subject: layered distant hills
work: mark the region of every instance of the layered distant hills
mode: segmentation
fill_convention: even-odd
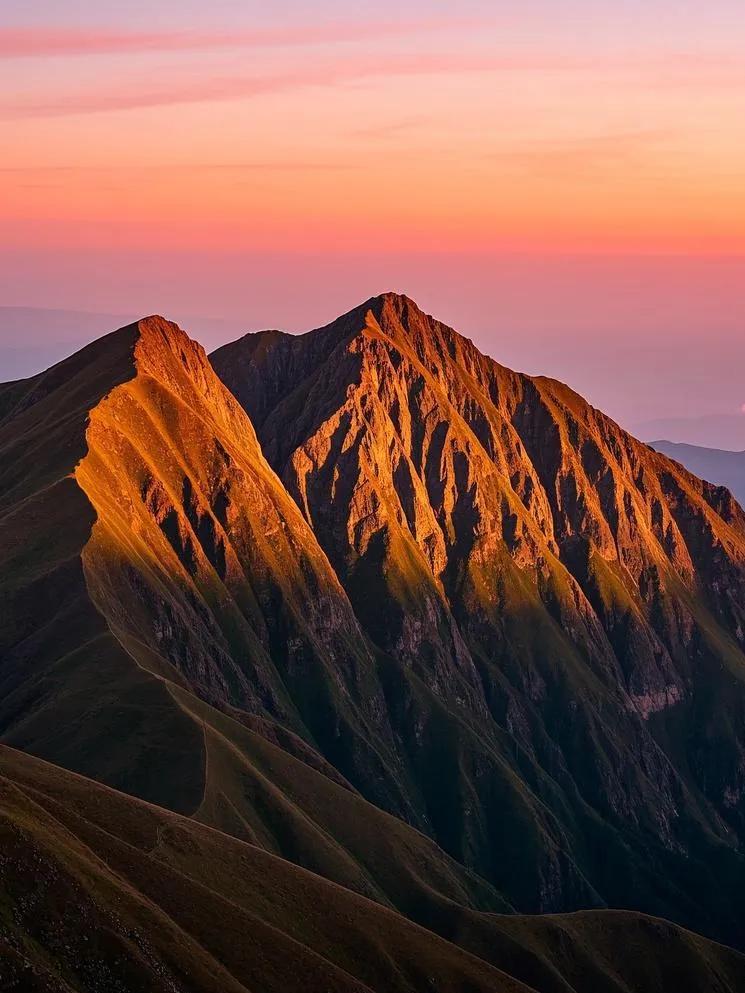
[[[390,294],[369,301],[325,328],[297,337],[269,331],[246,336],[211,355],[163,318],[149,318],[100,339],[38,377],[0,385],[0,723],[4,829],[13,851],[0,870],[2,970],[29,989],[111,990],[118,975],[125,989],[398,990],[738,990],[745,984],[745,958],[657,918],[742,948],[745,900],[745,515],[729,490],[703,481],[633,438],[559,382],[509,372],[402,296]],[[71,900],[95,942],[95,954],[81,954],[77,924],[58,909]]]
[[[745,502],[745,451],[729,451],[661,440],[650,443],[654,449],[681,463],[698,476],[727,487],[741,504]]]
[[[673,443],[717,450],[742,451],[745,447],[745,410],[734,413],[704,414],[699,416],[679,417],[664,417],[641,422],[633,426],[633,432],[654,446],[658,443],[652,439],[666,439],[665,444]],[[733,368],[737,369],[737,359],[732,359]]]

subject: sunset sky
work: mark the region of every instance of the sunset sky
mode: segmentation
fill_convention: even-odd
[[[307,329],[386,288],[408,292],[426,309],[463,330],[500,361],[564,378],[632,427],[660,417],[741,417],[745,386],[745,311],[745,4],[731,0],[625,0],[427,3],[251,2],[160,0],[127,4],[5,0],[0,15],[0,115],[3,137],[0,176],[0,305],[134,315],[158,310],[217,343],[222,319],[227,335],[264,325]],[[639,362],[647,369],[625,386]]]

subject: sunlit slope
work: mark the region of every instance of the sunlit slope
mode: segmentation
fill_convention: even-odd
[[[441,907],[441,925],[462,947],[438,937],[381,906],[250,845],[7,748],[0,748],[0,829],[3,857],[0,867],[0,979],[7,988],[84,993],[113,988],[182,991],[362,991],[418,993],[422,990],[563,993],[660,993],[674,989],[680,993],[736,993],[745,981],[745,957],[660,921],[636,915],[598,912],[543,919],[474,914],[451,905]]]
[[[270,715],[320,749],[345,776],[380,780],[383,801],[404,813],[409,802],[400,786],[393,737],[383,715],[382,696],[374,664],[344,592],[304,519],[263,457],[247,417],[215,375],[202,349],[169,322],[152,319],[142,322],[134,356],[136,376],[110,393],[92,412],[87,433],[88,453],[76,470],[76,479],[93,505],[98,518],[83,558],[90,595],[121,641],[145,668],[179,672],[200,697],[212,703]]]
[[[2,422],[3,476],[3,669],[8,730],[21,745],[40,738],[66,738],[58,746],[74,752],[78,736],[94,735],[102,707],[115,708],[100,725],[115,732],[117,720],[133,721],[130,735],[108,734],[103,748],[149,748],[157,762],[158,740],[171,738],[162,713],[141,737],[118,680],[131,681],[133,693],[150,693],[189,730],[201,750],[202,735],[174,704],[159,676],[189,688],[217,706],[273,715],[312,744],[315,733],[340,767],[369,767],[375,775],[386,762],[397,765],[389,728],[369,715],[381,710],[374,665],[345,596],[301,516],[256,448],[246,450],[247,419],[211,371],[202,350],[168,322],[152,319],[111,335],[27,384]],[[86,688],[75,681],[79,662],[88,652],[96,659],[79,677],[99,698],[85,721],[44,721],[45,700],[57,708]],[[112,782],[148,796],[148,789],[124,755],[120,781],[114,756],[106,773]],[[181,786],[184,808],[194,807],[203,790],[203,774],[195,771]],[[394,775],[378,776],[391,806],[407,807]],[[240,424],[242,448],[237,460],[230,450],[233,422]],[[142,772],[160,784],[167,778],[145,763]],[[97,763],[104,759],[98,749],[78,749]],[[64,686],[54,681],[61,659],[65,667]],[[114,687],[117,701],[106,699]]]
[[[203,352],[172,324],[155,318],[108,336],[37,378],[13,387],[14,400],[2,423],[2,619],[0,716],[3,740],[136,795],[221,827],[345,885],[415,914],[424,890],[489,910],[508,906],[492,887],[445,856],[431,841],[365,802],[319,748],[393,807],[409,808],[372,658],[341,587],[299,512],[259,453],[246,446],[247,418],[213,374]],[[238,453],[231,432],[241,432]]]
[[[96,513],[72,474],[87,449],[85,437],[89,412],[109,391],[133,375],[133,354],[138,332],[131,328],[109,335],[32,380],[13,385],[13,398],[0,425],[0,719],[4,739],[128,790],[188,812],[198,803],[203,787],[202,732],[173,703],[165,685],[133,663],[90,600],[80,554],[90,536]]]
[[[390,726],[401,738],[435,836],[446,849],[496,883],[518,907],[547,911],[599,902],[654,911],[741,941],[745,774],[745,516],[729,492],[702,482],[641,444],[559,382],[514,373],[481,354],[470,341],[420,311],[409,299],[391,294],[371,300],[324,328],[297,337],[272,331],[248,335],[211,356],[216,369],[250,415],[266,453],[327,552],[364,628],[387,661]]]

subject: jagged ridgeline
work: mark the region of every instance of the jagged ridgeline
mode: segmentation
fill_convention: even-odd
[[[175,325],[153,317],[104,337],[38,377],[0,386],[0,729],[2,742],[89,778],[83,781],[6,749],[3,755],[8,836],[72,871],[67,843],[48,833],[45,818],[67,810],[70,852],[99,831],[113,833],[136,865],[174,863],[155,821],[153,846],[137,835],[139,819],[163,817],[198,859],[214,860],[203,839],[224,838],[229,876],[260,852],[299,867],[284,891],[282,930],[298,941],[302,900],[314,872],[348,924],[334,955],[318,920],[300,942],[346,971],[355,947],[373,971],[323,979],[323,989],[422,989],[421,982],[385,936],[374,951],[360,944],[367,914],[387,914],[426,938],[438,989],[662,990],[654,943],[670,946],[677,990],[737,989],[738,955],[718,964],[717,946],[636,914],[606,914],[608,907],[651,913],[742,947],[745,705],[745,516],[733,497],[637,441],[562,384],[509,372],[404,297],[386,294],[308,335],[250,334],[208,356]],[[48,938],[18,920],[0,936],[41,970]],[[243,987],[257,978],[211,945],[206,921],[193,921],[188,934]],[[611,934],[643,947],[653,973],[607,955]],[[140,888],[102,841],[95,864]],[[551,924],[498,914],[579,911],[593,912]],[[141,890],[180,929],[161,878],[161,891]],[[183,816],[180,821],[97,786],[90,779]],[[381,948],[406,980],[397,986],[379,970]],[[12,807],[19,790],[31,805],[41,790],[46,813]],[[144,957],[163,963],[165,930]],[[73,884],[86,890],[91,868],[76,866]],[[280,969],[266,989],[293,989]],[[225,901],[234,899],[221,884],[199,877]],[[85,827],[66,798],[77,789]]]
[[[559,382],[516,374],[481,354],[469,340],[424,314],[404,296],[378,297],[326,327],[299,337],[269,332],[250,335],[215,352],[212,363],[250,415],[266,454],[327,552],[364,629],[381,654],[389,718],[417,785],[420,822],[447,850],[491,880],[519,907],[535,912],[596,903],[644,907],[708,929],[738,917],[743,815],[745,516],[728,491],[704,483],[635,439]]]

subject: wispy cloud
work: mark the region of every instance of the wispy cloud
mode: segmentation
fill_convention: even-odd
[[[488,153],[486,158],[495,164],[524,169],[554,170],[558,168],[584,173],[598,166],[628,162],[642,152],[649,152],[663,146],[677,134],[669,128],[649,128],[605,133],[592,133],[555,137],[535,138],[528,140],[514,140],[511,145]]]
[[[348,136],[378,140],[392,139],[421,128],[431,123],[432,118],[424,115],[398,120],[390,121],[369,126],[356,128],[348,134]]]
[[[297,46],[366,41],[394,37],[404,37],[424,32],[472,27],[482,23],[464,18],[431,18],[414,20],[317,24],[247,30],[236,29],[217,31],[193,30],[142,32],[96,29],[70,29],[61,27],[0,28],[0,58],[10,58],[112,54],[121,53],[127,54],[170,51],[192,51],[228,48]]]
[[[378,77],[461,74],[507,71],[570,71],[588,68],[594,64],[591,60],[474,54],[443,54],[417,53],[374,57],[339,59],[309,64],[282,73],[225,77],[204,74],[197,77],[190,75],[181,79],[169,78],[167,85],[155,86],[149,81],[129,82],[125,88],[107,90],[104,86],[65,93],[55,92],[47,98],[13,102],[0,102],[0,118],[46,117],[107,112],[171,105],[236,100],[307,87],[326,87],[354,83]]]
[[[49,117],[119,111],[182,104],[232,101],[310,87],[329,87],[354,84],[381,77],[499,73],[562,75],[581,74],[600,80],[616,77],[628,85],[647,88],[672,86],[702,90],[708,85],[722,87],[740,86],[745,80],[744,61],[735,55],[714,57],[670,53],[660,56],[605,57],[557,54],[549,52],[507,53],[466,50],[441,54],[434,52],[364,54],[356,57],[293,60],[293,68],[284,71],[226,77],[207,70],[165,76],[127,81],[126,85],[108,88],[103,83],[95,88],[50,92],[49,96],[0,102],[0,118]]]
[[[290,161],[279,161],[201,162],[178,162],[110,164],[43,164],[0,166],[0,175],[23,176],[30,174],[50,175],[82,172],[105,174],[121,172],[130,175],[134,172],[164,172],[170,175],[176,172],[276,172],[347,170],[356,167],[351,163],[311,160],[298,158]]]

